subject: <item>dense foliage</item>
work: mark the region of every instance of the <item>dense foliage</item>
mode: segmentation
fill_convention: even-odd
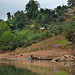
[[[4,21],[2,20],[4,19],[0,19],[0,22]]]
[[[75,6],[75,0],[68,0],[68,5],[71,6]]]
[[[4,21],[0,19],[0,50],[13,50],[18,47],[26,47],[34,43],[41,41],[45,39],[56,35],[65,34],[66,38],[74,44],[75,44],[75,14],[71,13],[74,15],[70,16],[72,15],[66,15],[68,7],[69,6],[62,5],[64,6],[57,6],[57,8],[53,9],[55,10],[49,9],[45,8],[47,9],[40,8],[40,10],[38,10],[39,6],[39,3],[37,1],[31,0],[30,0],[25,7],[25,12],[21,11],[18,10],[15,14],[14,12],[14,15],[11,15],[9,11],[7,14],[7,18],[8,17],[7,21]],[[39,29],[43,27],[43,28],[45,29],[41,30]],[[68,0],[69,5],[70,4],[70,0]],[[69,20],[71,21],[68,21]]]

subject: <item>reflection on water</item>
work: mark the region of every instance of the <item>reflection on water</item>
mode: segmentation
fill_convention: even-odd
[[[13,66],[0,66],[0,75],[39,75],[35,73],[30,71],[30,70],[23,69],[17,68],[16,68]]]
[[[0,75],[75,75],[75,62],[53,62],[46,60],[47,61],[41,60],[43,61],[37,61],[23,60],[17,60],[13,61],[0,61]]]

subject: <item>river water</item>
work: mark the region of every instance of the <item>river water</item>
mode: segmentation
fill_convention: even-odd
[[[31,61],[29,60],[0,60],[0,75],[75,75],[75,62],[53,62],[49,60],[40,60],[42,61],[38,60]]]

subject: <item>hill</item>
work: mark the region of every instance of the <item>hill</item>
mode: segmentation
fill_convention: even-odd
[[[8,51],[8,52],[1,54],[0,53],[0,57],[5,58],[9,58],[7,57],[12,58],[10,57],[17,58],[27,58],[31,56],[32,55],[35,57],[40,58],[38,57],[43,58],[52,58],[61,56],[66,55],[74,55],[75,53],[75,48],[73,49],[71,44],[73,44],[71,42],[67,41],[67,38],[66,40],[64,35],[59,35],[57,36],[46,39],[41,42],[34,44],[32,44],[32,45],[25,48],[19,48],[18,50],[18,48],[11,52]],[[21,56],[21,52],[22,54],[24,56]]]
[[[39,57],[43,58],[41,57],[48,58],[51,56],[60,56],[66,54],[74,54],[73,50],[75,49],[74,46],[75,48],[75,9],[72,1],[72,5],[66,5],[58,6],[54,9],[46,9],[40,8],[39,10],[39,3],[37,1],[31,0],[30,0],[25,7],[25,12],[23,11],[19,11],[19,10],[13,14],[12,16],[10,12],[7,13],[7,17],[8,17],[7,21],[4,21],[0,22],[0,51],[4,54],[0,54],[0,56],[11,57],[21,57],[21,52],[22,54],[23,52],[23,56],[22,57],[28,57],[32,54],[37,57],[41,56]],[[71,51],[68,51],[69,50]]]

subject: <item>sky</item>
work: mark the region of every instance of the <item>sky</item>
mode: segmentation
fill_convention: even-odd
[[[19,10],[22,11],[20,10],[24,11],[25,9],[26,4],[30,1],[28,0],[0,0],[0,19],[7,20],[7,12],[10,12],[11,14],[12,15]],[[67,0],[35,0],[38,1],[40,3],[40,7],[46,9],[44,8],[53,9],[60,5],[62,6],[63,5],[67,5]]]

